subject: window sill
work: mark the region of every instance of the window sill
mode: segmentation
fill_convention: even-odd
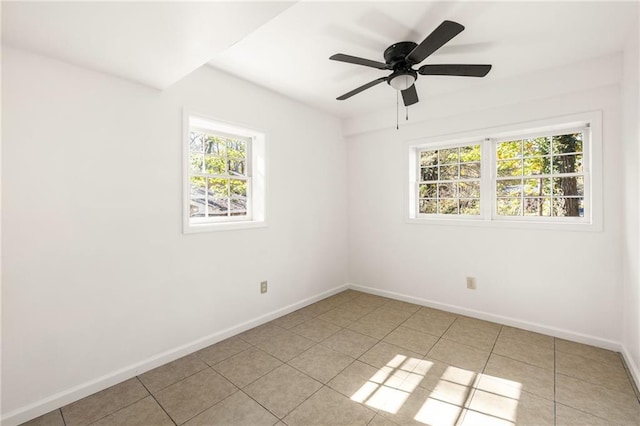
[[[501,220],[491,220],[476,218],[439,218],[408,218],[404,221],[409,224],[444,226],[462,226],[477,227],[500,228],[528,230],[574,231],[589,232],[602,232],[602,224],[589,223],[587,222],[575,223],[564,222],[560,223],[527,221]]]
[[[223,222],[213,223],[191,224],[184,226],[183,233],[186,234],[208,232],[227,231],[248,229],[261,228],[267,227],[267,223],[264,221],[238,221],[234,222]]]

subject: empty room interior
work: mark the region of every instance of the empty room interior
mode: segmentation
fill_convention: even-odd
[[[1,423],[6,426],[261,425],[640,425],[640,94],[639,1],[500,2],[470,1],[35,2],[1,1]]]

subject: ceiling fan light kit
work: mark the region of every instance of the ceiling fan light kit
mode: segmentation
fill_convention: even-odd
[[[464,30],[464,26],[456,22],[445,20],[419,44],[408,41],[398,42],[388,47],[383,54],[385,63],[339,53],[332,56],[328,59],[384,70],[393,71],[390,75],[376,79],[338,97],[337,100],[345,100],[365,90],[385,81],[392,87],[401,92],[404,104],[407,107],[418,102],[418,97],[415,85],[418,75],[432,75],[478,77],[484,77],[491,69],[491,65],[447,64],[422,65],[417,71],[413,66],[419,64],[458,34]]]

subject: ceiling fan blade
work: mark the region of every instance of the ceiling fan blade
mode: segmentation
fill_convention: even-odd
[[[457,35],[464,30],[464,26],[456,22],[445,20],[429,35],[417,46],[408,54],[406,59],[414,64],[417,64],[421,62]]]
[[[441,65],[425,65],[419,68],[418,72],[422,75],[438,75],[459,76],[480,77],[484,77],[491,69],[493,65],[477,65],[455,64],[443,64]]]
[[[349,98],[367,89],[387,80],[387,77],[384,77],[377,79],[363,85],[335,99],[340,100],[344,100]]]
[[[406,89],[401,91],[403,99],[404,105],[408,107],[409,106],[414,104],[418,102],[418,97],[416,89],[415,84],[410,87]]]
[[[385,63],[380,62],[366,59],[344,54],[334,54],[328,59],[332,60],[350,63],[360,65],[371,67],[383,70],[391,68]]]

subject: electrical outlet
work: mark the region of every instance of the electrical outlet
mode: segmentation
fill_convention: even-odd
[[[267,281],[262,281],[260,284],[260,290],[262,294],[267,293],[268,288],[268,284]]]
[[[476,278],[474,277],[468,277],[466,278],[467,288],[470,289],[475,290],[477,287],[476,282]]]

